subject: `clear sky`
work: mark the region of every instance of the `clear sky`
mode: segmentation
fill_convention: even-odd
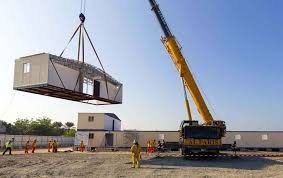
[[[169,56],[160,41],[161,31],[147,0],[110,0],[106,1],[98,0],[88,0],[86,10],[86,26],[94,42],[107,72],[124,84],[124,101],[122,105],[108,106],[95,106],[15,91],[13,91],[14,60],[22,56],[43,52],[59,55],[79,22],[80,0],[11,0],[7,1],[1,0],[0,11],[0,50],[1,54],[0,77],[0,119],[10,122],[14,121],[18,118],[26,118],[46,116],[58,121],[64,122],[68,121],[77,122],[77,112],[114,112],[121,118],[123,129],[163,130],[177,130],[181,121],[186,118],[181,82],[178,73]],[[183,47],[183,52],[215,112],[214,118],[226,121],[229,130],[283,130],[283,17],[283,1],[271,0],[240,0],[236,1],[228,0],[185,0],[171,1],[160,0],[158,1],[171,29]],[[87,62],[93,64],[98,65],[93,53],[88,49]],[[65,57],[75,57],[74,43],[67,52]],[[194,106],[192,107],[194,119],[200,119]]]

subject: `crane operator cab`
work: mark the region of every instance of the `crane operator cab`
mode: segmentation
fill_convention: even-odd
[[[225,135],[226,129],[225,122],[223,121],[215,121],[210,125],[203,125],[199,124],[197,120],[183,120],[180,126],[180,150],[182,155],[198,154],[209,153],[219,153],[219,150],[221,150],[222,144],[221,138]]]

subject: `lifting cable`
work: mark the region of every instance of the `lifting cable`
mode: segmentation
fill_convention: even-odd
[[[80,13],[81,13],[85,14],[86,6],[86,0],[81,0]]]
[[[190,108],[187,94],[186,88],[185,84],[186,85],[184,80],[182,76],[181,77],[183,86],[184,94],[185,101],[187,113],[189,120],[192,121],[192,116]]]
[[[81,69],[84,68],[84,59],[85,55],[84,43],[84,33],[85,33],[92,48],[98,60],[102,70],[103,75],[105,82],[107,93],[108,99],[110,99],[109,95],[109,91],[107,77],[106,73],[100,58],[96,50],[84,25],[85,19],[86,19],[84,15],[86,8],[86,0],[81,0],[81,7],[80,12],[81,12],[79,16],[81,22],[79,26],[78,26],[60,55],[59,58],[61,58],[67,48],[79,30],[79,37],[77,54],[77,58],[78,62],[80,61],[80,57],[81,45],[82,47],[82,67],[80,67],[80,71],[74,88],[74,92],[79,80],[82,74]],[[51,61],[51,62],[57,74],[64,89],[66,89],[60,76],[52,60]]]
[[[213,113],[215,116],[216,118],[217,116],[217,115],[211,103],[203,89],[200,84],[199,79],[198,81],[197,77],[194,72],[193,72],[191,67],[188,61],[184,58],[187,64],[190,69],[191,72],[193,76],[196,81],[197,84],[200,89],[201,93],[205,96],[204,97]]]
[[[60,53],[59,57],[60,59],[67,48],[77,32],[79,30],[80,26],[79,25],[73,34],[65,47],[61,53]],[[54,68],[57,75],[64,89],[66,89],[64,84],[55,66],[52,59],[50,59],[51,63]]]

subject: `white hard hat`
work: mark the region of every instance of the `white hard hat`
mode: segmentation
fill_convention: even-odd
[[[135,141],[134,139],[133,144],[137,143],[136,139]]]

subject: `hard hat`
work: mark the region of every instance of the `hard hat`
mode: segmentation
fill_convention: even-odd
[[[134,139],[133,144],[136,144],[138,142],[135,140]]]

